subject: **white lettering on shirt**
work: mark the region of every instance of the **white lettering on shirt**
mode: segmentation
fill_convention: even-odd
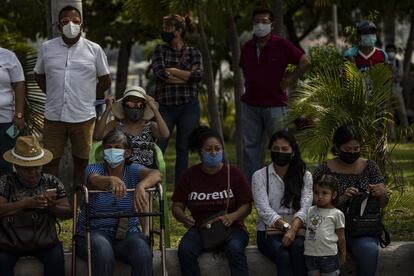
[[[191,192],[188,197],[189,200],[207,201],[213,199],[213,200],[222,199],[227,199],[228,197],[232,198],[235,196],[230,188],[229,193],[227,193],[227,190],[224,190],[220,192],[213,192],[209,193],[199,192]]]

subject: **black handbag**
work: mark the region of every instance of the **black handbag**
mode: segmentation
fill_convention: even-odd
[[[21,252],[27,252],[39,249],[54,247],[59,241],[55,225],[56,223],[56,219],[53,215],[49,214],[44,211],[30,210],[26,210],[17,213],[11,216],[3,217],[0,220],[0,251]]]
[[[56,227],[57,222],[56,217],[46,211],[34,209],[27,209],[8,216],[0,217],[0,251],[19,252],[27,252],[39,249],[48,248],[52,247],[59,242]],[[10,199],[14,196],[15,198],[14,187],[14,182],[10,186],[11,194]],[[60,225],[58,223],[59,228],[60,230]]]
[[[346,223],[345,231],[352,237],[369,236],[376,237],[379,239],[381,247],[386,247],[390,242],[390,236],[382,223],[381,214],[381,210],[378,199],[371,195],[370,193],[363,191],[354,196],[347,202],[345,211]]]
[[[224,215],[228,212],[230,197],[230,167],[227,163],[228,172],[227,183],[227,202],[225,210],[215,214],[211,217],[206,220],[198,227],[200,235],[203,250],[208,251],[216,250],[218,249],[231,238],[231,228],[225,225],[222,221],[217,218]]]

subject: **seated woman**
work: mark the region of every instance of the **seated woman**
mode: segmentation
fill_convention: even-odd
[[[16,139],[16,145],[13,149],[5,152],[3,156],[4,160],[14,165],[16,172],[3,175],[0,179],[0,219],[11,216],[22,216],[28,212],[35,211],[39,218],[45,216],[48,220],[52,220],[49,225],[55,226],[56,221],[53,217],[61,219],[69,219],[72,215],[71,209],[66,194],[63,184],[54,176],[42,173],[42,166],[46,164],[52,160],[53,156],[51,152],[42,148],[37,140],[34,136],[23,136]],[[5,230],[1,224],[0,231],[0,275],[14,275],[14,267],[19,258],[23,256],[35,256],[44,264],[44,276],[64,276],[64,255],[62,245],[57,238],[56,229],[50,231],[46,242],[44,237],[26,244],[23,241],[18,247],[27,248],[19,251],[15,248],[7,248],[2,241],[6,238]],[[37,236],[33,230],[32,236]]]
[[[269,148],[271,155],[272,163],[254,173],[252,179],[252,192],[258,215],[257,226],[257,242],[259,251],[277,265],[277,271],[279,276],[293,275],[301,276],[306,274],[304,251],[304,233],[303,224],[306,220],[308,210],[312,203],[313,198],[312,185],[312,175],[306,170],[306,166],[300,155],[299,147],[295,138],[292,134],[286,131],[280,131],[273,134],[270,140]]]
[[[138,86],[131,86],[126,89],[123,97],[114,103],[112,103],[114,98],[110,95],[106,100],[106,108],[101,117],[97,122],[95,127],[93,136],[95,140],[102,140],[103,136],[111,130],[115,128],[121,130],[128,136],[132,143],[132,154],[128,161],[143,165],[150,168],[155,168],[153,156],[154,144],[158,138],[168,138],[170,134],[167,125],[158,111],[157,104],[152,97],[148,96],[143,88]],[[106,123],[111,109],[116,119]],[[150,120],[155,116],[155,121]]]
[[[388,202],[387,190],[384,184],[384,179],[377,165],[374,161],[360,157],[361,151],[361,137],[355,126],[343,126],[338,128],[334,133],[332,150],[336,157],[321,164],[316,170],[313,177],[317,179],[323,174],[329,173],[334,175],[338,180],[340,184],[338,188],[336,206],[340,209],[344,210],[345,204],[362,189],[370,191],[370,194],[377,198],[379,202],[379,206],[382,208],[386,206]],[[355,256],[358,276],[372,276],[376,273],[379,251],[378,246],[379,242],[377,237],[366,236],[356,237],[351,237],[347,230],[347,225],[345,225],[346,242],[353,256]]]
[[[129,140],[122,131],[115,129],[106,134],[103,139],[104,157],[104,163],[90,164],[85,171],[88,189],[109,191],[105,193],[90,194],[90,213],[118,211],[130,212],[134,210],[143,211],[147,205],[145,193],[145,189],[152,187],[161,181],[161,174],[156,170],[152,170],[138,164],[125,162],[131,155],[131,145]],[[132,266],[132,275],[152,276],[152,253],[144,235],[139,228],[139,220],[136,216],[129,218],[115,218],[93,219],[91,221],[92,274],[98,276],[112,275],[116,257]],[[85,235],[85,212],[82,208],[77,225],[77,252],[82,259],[87,259],[87,251]],[[127,193],[126,189],[136,188],[134,193]]]
[[[203,221],[226,209],[228,197],[229,203],[227,214],[219,217],[226,226],[231,227],[231,238],[221,246],[229,262],[231,275],[237,276],[248,275],[248,269],[245,251],[249,238],[243,220],[251,211],[251,193],[245,175],[237,168],[223,164],[223,143],[219,134],[207,127],[200,127],[193,130],[189,138],[189,149],[199,154],[202,163],[191,167],[184,172],[175,190],[172,198],[173,204],[173,214],[176,219],[189,229],[182,238],[179,245],[178,254],[181,272],[185,276],[196,276],[201,274],[197,258],[202,254],[203,250],[199,229],[196,227],[201,225]],[[186,215],[185,211],[186,207],[190,210],[191,216]],[[231,189],[228,193],[228,183]],[[230,173],[230,184],[228,179]]]

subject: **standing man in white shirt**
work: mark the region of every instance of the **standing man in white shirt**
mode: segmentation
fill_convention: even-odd
[[[92,137],[95,118],[95,111],[94,102],[97,96],[102,97],[104,92],[110,87],[111,81],[109,68],[106,55],[99,45],[82,37],[81,32],[83,28],[80,10],[71,6],[65,6],[59,13],[59,23],[58,27],[63,36],[46,41],[41,46],[35,68],[35,78],[39,86],[46,94],[46,101],[44,114],[45,118],[44,123],[43,138],[44,146],[53,153],[54,159],[44,168],[46,172],[57,176],[60,162],[67,139],[70,138],[74,165],[74,184],[84,183],[84,172],[88,162],[88,157],[92,141]]]
[[[11,51],[0,47],[0,142],[0,176],[13,170],[11,164],[7,162],[3,159],[3,154],[8,150],[14,147],[18,132],[23,129],[25,125],[24,116],[25,88],[25,78],[23,69],[16,55]]]

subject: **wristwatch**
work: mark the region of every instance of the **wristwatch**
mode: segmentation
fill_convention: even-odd
[[[24,116],[22,112],[19,112],[15,114],[15,117],[18,119],[22,119]]]
[[[286,222],[283,224],[283,228],[282,228],[284,232],[287,232],[290,228],[290,224]]]

